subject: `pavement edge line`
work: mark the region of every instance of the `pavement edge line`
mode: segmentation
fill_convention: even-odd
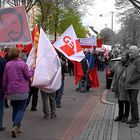
[[[113,127],[112,132],[112,136],[111,140],[118,140],[118,126],[119,128],[118,122],[114,122],[114,120],[113,121]],[[118,114],[118,105],[116,103],[115,108],[115,110],[113,119],[116,119],[115,118]]]

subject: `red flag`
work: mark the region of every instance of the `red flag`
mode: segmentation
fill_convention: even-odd
[[[66,57],[70,60],[76,61],[80,62],[84,57],[85,59],[85,56],[79,43],[73,27],[72,24],[57,40],[53,45],[58,51],[59,51]]]
[[[39,26],[36,24],[32,32],[32,39],[34,44],[37,45],[35,43],[39,44],[38,43],[39,37]]]
[[[92,70],[90,70],[88,74],[91,82],[91,86],[95,88],[95,87],[99,87],[99,82],[97,73],[96,68],[92,68]]]
[[[32,48],[32,44],[27,44],[29,45],[24,45],[24,48],[23,52],[27,54],[29,54]]]
[[[2,50],[1,53],[1,57],[4,58],[5,58],[6,52]]]
[[[19,44],[15,46],[21,51],[25,49],[24,48],[22,44]]]
[[[103,43],[103,39],[99,38],[101,39],[97,39],[97,48],[101,48]]]
[[[74,65],[74,76],[75,84],[77,85],[79,81],[84,75],[82,68],[82,67],[81,63],[76,61],[72,61],[72,62]]]

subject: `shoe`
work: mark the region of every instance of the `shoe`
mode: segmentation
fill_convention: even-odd
[[[57,108],[61,108],[61,105],[56,105]]]
[[[129,128],[133,128],[137,127],[137,123],[133,123],[129,125]]]
[[[123,118],[119,116],[115,118],[114,121],[121,121],[122,119]]]
[[[51,119],[53,119],[57,117],[56,114],[52,114],[51,117]]]
[[[49,116],[45,116],[43,117],[45,120],[49,120],[51,118]]]
[[[31,109],[31,111],[37,111],[37,109]]]
[[[139,123],[139,120],[134,120],[136,121],[132,120],[129,120],[125,123],[130,124],[137,123],[135,124]]]
[[[127,122],[128,120],[128,118],[127,117],[123,117],[121,121],[122,122]]]
[[[0,127],[0,131],[5,131],[7,129],[4,127]]]
[[[18,128],[17,126],[13,126],[11,133],[12,133],[12,138],[16,138],[16,135]]]
[[[42,117],[46,120],[49,120],[50,119],[49,114],[44,114],[44,117]]]
[[[16,133],[22,133],[23,131],[18,127],[16,131],[18,132]]]

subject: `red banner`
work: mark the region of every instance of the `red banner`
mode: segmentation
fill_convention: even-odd
[[[15,7],[5,8],[0,9],[0,45],[8,45],[25,44],[30,44],[32,40],[31,41],[31,37],[27,21],[26,14],[25,10],[23,6],[19,6]]]

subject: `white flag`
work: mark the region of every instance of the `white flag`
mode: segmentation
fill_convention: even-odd
[[[34,48],[33,46],[30,52],[26,61],[26,65],[27,64],[29,68],[34,64],[35,64],[35,59],[34,52]]]
[[[48,93],[54,92],[55,91],[59,89],[61,85],[61,64],[58,56],[56,52],[51,43],[42,29],[40,29],[40,33],[38,46],[37,55],[36,63],[36,67],[33,80],[32,86],[35,86],[42,90],[47,92]]]
[[[75,33],[73,26],[71,25],[57,40],[53,45],[56,49],[57,49],[69,59],[72,60],[80,62],[84,57],[85,59],[85,56],[80,45]]]

